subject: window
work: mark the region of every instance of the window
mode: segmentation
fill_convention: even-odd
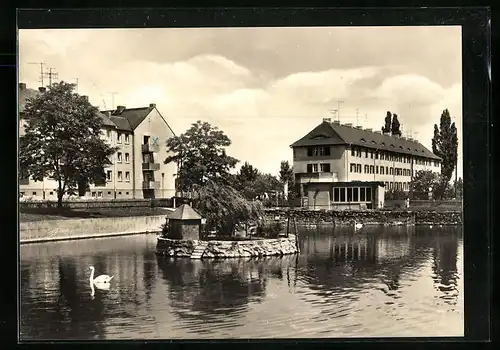
[[[384,167],[386,168],[385,171],[386,169],[385,173],[388,175],[389,174],[389,170],[388,166]]]
[[[98,197],[102,197],[102,192],[100,191],[98,191],[97,195]]]
[[[125,144],[129,144],[129,137],[130,135],[129,134],[125,134]]]
[[[111,195],[111,191],[107,191],[109,192],[106,194]]]
[[[335,202],[339,202],[340,200],[340,189],[338,188],[334,188],[334,200]]]
[[[127,171],[125,173],[125,181],[130,182],[130,173],[131,172]]]
[[[321,172],[330,172],[330,163],[322,163],[320,166]]]
[[[123,153],[119,152],[117,154],[117,162],[120,163],[122,162],[122,154]]]
[[[363,202],[365,201],[365,188],[360,188],[360,201]]]
[[[307,164],[307,173],[312,173],[312,164]]]
[[[374,167],[372,164],[370,167],[370,174],[374,174],[375,170],[374,171]]]
[[[122,171],[118,171],[118,181],[120,181],[121,183],[122,179]]]
[[[379,166],[376,166],[375,169],[375,173],[378,174],[379,174]]]
[[[52,196],[53,195],[53,191],[50,191],[49,194],[50,195]]]
[[[348,202],[352,202],[353,198],[353,189],[351,188],[347,188],[347,200]]]
[[[129,195],[129,192],[126,192],[126,195]]]
[[[149,144],[149,142],[150,136],[145,135],[144,137],[143,135],[143,144]]]
[[[356,155],[357,157],[361,157],[362,156],[361,153],[362,153],[360,149],[357,149],[356,151]]]
[[[392,167],[388,170],[390,170],[390,175],[393,175],[393,168]]]
[[[371,188],[366,188],[366,201],[372,201]]]
[[[352,163],[350,165],[350,172],[356,172],[356,164]]]
[[[384,168],[382,165],[380,168],[380,174],[384,175]]]
[[[375,159],[379,159],[379,155],[377,151],[375,154]]]
[[[313,164],[312,167],[312,172],[318,172],[318,164]]]
[[[330,155],[330,147],[328,146],[323,146],[319,147],[312,147],[308,148],[308,156],[326,156]]]
[[[368,150],[365,150],[365,158],[368,158]]]
[[[384,160],[384,155],[383,151],[380,155],[380,159],[383,160]]]
[[[370,166],[366,165],[364,167],[364,173],[369,173],[369,167]]]
[[[370,153],[370,158],[373,159],[374,155],[372,150]]]
[[[117,193],[120,195],[123,193],[121,191]]]
[[[118,132],[117,135],[117,143],[121,143],[122,141],[121,142],[122,133]]]
[[[358,173],[361,173],[361,164],[357,164],[356,169]]]
[[[340,200],[341,202],[345,202],[346,200],[345,188],[340,188]]]
[[[129,158],[129,153],[125,153],[125,162],[128,163],[129,163],[130,159]]]
[[[351,156],[355,156],[355,150],[353,147],[351,150]]]
[[[108,130],[106,130],[106,135],[109,139],[111,136],[111,132],[108,128]]]
[[[354,202],[358,202],[359,200],[358,196],[359,192],[358,193],[358,188],[356,187],[357,188],[353,188],[353,200]]]
[[[31,193],[33,194],[31,195],[36,196],[37,194],[37,192],[35,191]]]
[[[92,197],[96,197],[96,192],[95,191],[91,193]]]
[[[106,173],[106,181],[108,182],[112,181],[112,171],[110,170],[109,169]]]

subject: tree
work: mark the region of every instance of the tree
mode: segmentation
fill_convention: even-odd
[[[225,148],[231,145],[231,141],[222,131],[206,122],[197,121],[183,134],[171,138],[166,142],[168,151],[174,154],[165,159],[164,163],[176,162],[178,166],[178,172],[179,186],[182,191],[191,191],[195,185],[202,185],[206,179],[227,183],[230,177],[229,171],[237,164],[238,160],[226,154]]]
[[[258,169],[255,168],[247,162],[245,162],[240,169],[239,173],[237,175],[239,181],[242,182],[250,182],[255,181],[259,173]]]
[[[237,224],[252,221],[258,221],[263,214],[261,202],[255,201],[250,201],[245,198],[236,190],[231,186],[207,179],[202,186],[194,185],[195,191],[197,195],[195,202],[195,207],[207,221],[207,227],[217,230],[219,235],[232,235]]]
[[[458,152],[458,140],[457,131],[454,121],[452,124],[448,109],[445,109],[442,113],[440,120],[440,126],[434,125],[434,135],[432,141],[432,147],[433,153],[442,158],[441,171],[442,181],[448,184],[455,169],[457,164]],[[446,187],[444,183],[441,187]]]
[[[391,134],[394,136],[401,136],[402,134],[401,130],[400,129],[400,122],[399,122],[397,114],[393,114],[391,128]]]
[[[391,127],[392,123],[391,118],[392,120],[392,115],[390,111],[387,111],[387,113],[385,119],[385,124],[382,128],[382,132],[384,133],[388,133],[391,132]]]
[[[417,171],[410,184],[410,192],[414,199],[427,199],[428,197],[429,188],[432,188],[432,192],[438,194],[440,190],[439,186],[440,184],[440,176],[436,173],[429,170],[423,170]]]
[[[75,85],[63,82],[52,84],[46,92],[28,100],[25,107],[23,116],[26,121],[25,134],[20,137],[20,146],[19,159],[21,168],[36,181],[41,181],[46,177],[57,181],[58,185],[57,193],[58,207],[62,207],[62,199],[65,194],[74,194],[77,187],[82,184],[101,183],[105,180],[104,167],[111,164],[109,158],[117,149],[109,146],[101,137],[102,133],[101,129],[102,121],[97,108],[93,106],[83,97],[73,92]]]
[[[287,199],[290,197],[294,198],[293,194],[294,184],[294,172],[288,161],[282,161],[280,165],[280,167],[279,178],[284,187],[284,193]]]

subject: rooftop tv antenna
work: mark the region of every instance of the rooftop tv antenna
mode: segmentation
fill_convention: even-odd
[[[44,86],[43,81],[44,83],[44,72],[43,68],[45,64],[44,62],[31,62],[27,64],[33,64],[40,65],[40,71],[39,82],[40,82],[42,87]]]
[[[115,109],[114,96],[118,94],[117,92],[112,92],[110,93],[112,97],[112,109]]]
[[[78,93],[78,88],[79,82],[79,78],[74,78],[72,79],[76,80],[76,86],[75,84],[76,90],[77,95]]]
[[[345,102],[343,101],[338,100],[336,101],[337,103],[337,118],[340,123],[340,104]]]
[[[52,86],[52,80],[53,78],[56,79],[58,78],[58,73],[54,71],[56,70],[53,68],[48,68],[49,71],[42,74],[46,77],[48,77],[49,81],[49,86]]]

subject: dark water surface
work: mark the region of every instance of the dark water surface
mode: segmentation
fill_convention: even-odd
[[[163,258],[155,255],[156,235],[145,235],[25,245],[21,246],[20,340],[65,339],[92,339],[96,340],[125,339],[218,338],[299,338],[405,336],[463,336],[463,253],[461,228],[399,228],[365,228],[355,233],[350,229],[327,228],[303,230],[300,235],[300,255],[280,258],[252,259],[232,259],[220,261]],[[96,290],[92,298],[89,280],[89,265],[94,265],[98,274],[105,273],[115,276],[109,291]]]

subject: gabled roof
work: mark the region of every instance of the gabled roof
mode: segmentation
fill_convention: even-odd
[[[101,112],[98,112],[98,114],[101,118],[102,122],[104,126],[107,126],[115,128],[117,127],[116,125],[108,116]]]
[[[291,147],[299,147],[319,145],[330,145],[347,144],[359,146],[371,149],[394,152],[433,159],[440,160],[441,158],[434,154],[424,146],[415,140],[410,140],[389,135],[380,134],[375,132],[330,122],[324,121],[305,136],[291,145]]]
[[[202,218],[192,207],[187,204],[183,204],[177,208],[174,212],[166,214],[168,219],[187,220],[195,220],[202,219]]]
[[[139,108],[127,108],[120,112],[119,114],[117,110],[112,110],[102,111],[103,114],[111,113],[111,120],[116,124],[118,129],[129,131],[134,131],[151,112],[155,107],[141,107]]]

